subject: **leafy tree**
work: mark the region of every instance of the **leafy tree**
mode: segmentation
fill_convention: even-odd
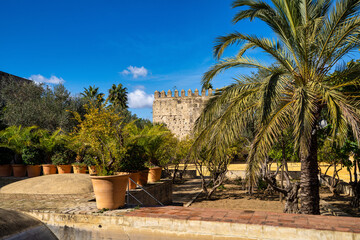
[[[351,128],[356,140],[360,139],[360,131],[357,95],[351,92],[342,91],[344,84],[350,88],[359,84],[360,67],[356,65],[342,66],[339,62],[360,46],[358,35],[360,28],[359,8],[360,0],[342,0],[338,2],[318,0],[273,0],[271,5],[261,0],[234,0],[233,7],[244,7],[233,18],[234,23],[247,19],[258,19],[268,25],[276,36],[272,39],[237,32],[217,38],[218,42],[214,49],[215,56],[220,60],[226,47],[236,44],[241,46],[236,57],[224,58],[213,66],[204,74],[202,82],[205,89],[217,74],[229,68],[242,67],[251,67],[267,71],[266,77],[255,79],[248,76],[240,76],[235,83],[220,90],[209,102],[196,124],[200,139],[206,140],[210,146],[224,148],[231,146],[243,129],[247,127],[249,120],[254,123],[255,135],[249,155],[247,171],[250,184],[255,184],[262,164],[265,160],[272,146],[278,141],[283,129],[293,126],[294,147],[301,161],[301,212],[305,214],[319,214],[319,190],[317,152],[317,133],[322,114],[326,115],[329,123],[333,125],[332,137],[336,135],[343,142]],[[249,49],[260,49],[274,60],[273,68],[245,55]],[[338,69],[337,75],[330,75],[334,68]],[[340,85],[336,79],[344,79]]]
[[[43,87],[32,83],[26,83],[10,82],[4,86],[0,90],[0,95],[3,101],[3,105],[2,120],[6,126],[10,126],[17,125],[17,126],[21,125],[25,127],[36,125],[38,125],[39,116],[43,108],[41,102],[41,97],[44,91]]]
[[[128,108],[127,103],[128,100],[127,95],[127,91],[126,87],[123,87],[123,85],[121,83],[116,86],[114,83],[112,86],[109,90],[109,94],[108,98],[110,103],[115,107],[120,107],[120,109],[124,109]]]
[[[319,148],[318,155],[319,161],[328,163],[330,164],[323,175],[319,169],[320,175],[325,185],[329,188],[333,195],[338,195],[337,186],[340,181],[340,176],[339,178],[338,172],[342,170],[343,166],[347,166],[351,165],[349,158],[350,152],[346,150],[346,146],[339,146],[336,140],[330,138],[326,138],[323,142],[321,147]],[[333,167],[333,174],[331,179],[327,180],[326,176],[330,167]],[[340,165],[340,168],[337,166]]]
[[[0,98],[4,99],[5,105],[3,109],[2,118],[4,124],[11,126],[13,125],[27,127],[35,125],[39,127],[50,131],[54,131],[59,128],[69,131],[75,126],[75,123],[72,119],[69,111],[76,111],[82,114],[83,110],[82,107],[84,103],[81,99],[70,96],[70,94],[63,85],[57,85],[52,88],[47,87],[43,85],[38,85],[34,83],[24,83],[12,82],[0,89]]]
[[[82,144],[84,148],[90,148],[95,155],[100,157],[97,159],[98,173],[100,175],[111,175],[118,170],[121,162],[124,158],[127,152],[127,149],[125,143],[126,133],[123,129],[124,125],[121,117],[117,114],[115,114],[114,109],[106,107],[106,102],[102,104],[99,103],[95,105],[91,104],[85,107],[87,109],[83,119],[78,113],[74,113],[75,117],[79,124],[73,133],[72,131],[72,137]]]
[[[186,171],[188,164],[191,160],[190,155],[190,150],[193,143],[193,139],[189,137],[179,140],[174,137],[172,137],[167,139],[167,140],[161,147],[161,151],[162,153],[159,160],[160,164],[164,169],[166,174],[172,178],[174,184],[177,177],[180,181],[182,181],[184,172]]]
[[[231,162],[234,158],[238,151],[238,147],[234,146],[230,148],[226,149],[225,154],[217,152],[213,152],[205,146],[198,152],[200,153],[195,155],[194,159],[194,163],[197,170],[201,178],[202,182],[202,191],[209,200],[218,187],[220,187],[224,182],[226,174],[228,171],[228,167]],[[211,180],[207,181],[207,173],[211,174],[210,175],[210,179]]]

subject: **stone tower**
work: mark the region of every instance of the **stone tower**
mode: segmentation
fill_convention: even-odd
[[[155,91],[154,95],[153,110],[153,123],[165,123],[168,128],[175,134],[175,136],[181,139],[188,135],[192,132],[193,127],[196,120],[205,106],[209,98],[212,94],[212,89],[208,89],[208,96],[205,90],[202,91],[200,95],[197,89],[193,92],[189,89],[187,92],[187,97],[185,94],[185,90],[181,90],[180,96],[178,90],[174,90],[174,96],[172,95],[172,91],[168,90],[166,94],[165,91],[157,92],[159,91]]]

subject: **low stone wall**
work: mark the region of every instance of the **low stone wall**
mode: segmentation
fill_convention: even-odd
[[[140,239],[144,240],[181,239],[244,239],[253,239],[282,240],[295,239],[330,240],[360,239],[360,230],[357,218],[319,216],[243,211],[233,210],[229,211],[209,209],[198,209],[175,207],[166,207],[164,208],[144,208],[116,216],[101,216],[74,214],[62,214],[39,212],[30,212],[29,214],[46,223],[59,239],[128,239],[135,240]]]
[[[145,190],[137,188],[129,191],[131,195],[128,196],[128,200],[129,200],[128,204],[133,205],[152,206],[156,206],[161,205],[155,200],[156,199],[164,205],[171,204],[172,202],[172,181],[170,180],[162,180],[159,182],[147,184],[144,188]],[[146,192],[150,193],[152,195],[155,199],[149,196]],[[140,203],[135,199],[137,199],[142,203]]]
[[[197,170],[185,170],[183,173],[183,178],[191,178],[189,179],[199,178],[199,176],[197,176]],[[162,171],[162,177],[166,178],[167,177],[165,171]],[[171,170],[170,168],[169,173],[173,174],[174,170]]]
[[[246,171],[244,170],[230,170],[226,173],[226,177],[231,180],[237,179],[239,178],[244,179],[246,176]],[[300,171],[288,171],[289,174],[291,179],[300,179]],[[277,180],[280,180],[281,173],[280,175],[280,172],[277,176]]]

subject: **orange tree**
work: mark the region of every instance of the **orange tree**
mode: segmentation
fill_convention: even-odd
[[[125,156],[127,151],[126,146],[124,143],[126,133],[124,134],[122,117],[114,113],[114,108],[106,107],[106,103],[96,105],[90,104],[85,106],[86,113],[82,119],[79,113],[74,113],[75,118],[79,123],[72,133],[72,137],[74,142],[79,144],[82,148],[90,148],[92,152],[98,156],[96,164],[99,175],[111,175],[118,170],[119,164]]]

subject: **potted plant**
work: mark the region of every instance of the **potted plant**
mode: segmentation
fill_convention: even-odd
[[[50,164],[48,163],[46,164],[42,164],[43,174],[44,175],[56,174],[57,170],[56,166],[54,164]]]
[[[83,157],[79,155],[77,155],[74,163],[72,164],[73,168],[73,172],[77,174],[79,173],[82,174],[86,174],[87,170],[87,166],[83,161]]]
[[[32,127],[26,127],[24,128],[20,126],[11,126],[0,132],[0,138],[1,146],[6,147],[14,151],[14,158],[12,162],[12,168],[14,177],[22,177],[26,176],[26,167],[23,163],[21,157],[23,148],[29,146],[33,143],[34,138],[36,135],[34,130],[38,128],[34,126]]]
[[[148,178],[148,182],[150,183],[157,182],[161,179],[162,167],[156,166],[152,164],[149,164],[148,167],[149,167]]]
[[[128,174],[118,175],[114,175],[119,169],[119,162],[121,162],[126,152],[126,149],[124,145],[124,136],[122,119],[113,109],[106,107],[107,102],[103,103],[104,104],[98,103],[99,104],[85,106],[86,112],[83,118],[77,113],[74,113],[75,119],[80,123],[72,134],[72,135],[77,141],[82,143],[87,148],[88,148],[98,156],[96,164],[98,172],[96,176],[92,175],[91,178],[96,199],[97,209],[115,209],[124,206],[126,189],[129,175]]]
[[[162,148],[167,142],[173,138],[173,136],[169,130],[165,126],[161,125],[154,125],[150,124],[146,125],[142,128],[137,127],[134,123],[129,127],[132,137],[133,141],[135,141],[144,148],[145,152],[144,159],[145,157],[147,164],[146,169],[140,172],[139,185],[143,186],[148,182],[152,182],[159,181],[161,176],[161,172],[162,168],[157,166],[159,166],[159,160],[163,154]],[[151,167],[151,169],[148,168]]]
[[[33,146],[27,146],[29,147],[25,147],[22,152],[22,159],[25,164],[26,164],[26,168],[28,177],[33,177],[40,176],[41,170],[41,164],[44,158],[44,154],[42,150]]]
[[[146,184],[147,180],[146,179],[144,183],[144,179],[143,177],[140,181],[140,177],[141,171],[146,170],[145,163],[145,149],[140,145],[138,145],[134,143],[130,144],[129,145],[128,143],[126,156],[124,158],[120,163],[120,171],[122,172],[126,172],[130,174],[129,179],[129,183],[128,188],[130,189],[134,189],[138,186],[135,184],[138,184],[142,186]]]
[[[38,130],[39,142],[39,146],[44,152],[45,153],[44,164],[42,164],[43,172],[44,175],[52,174],[56,174],[57,168],[52,162],[52,157],[57,149],[58,149],[59,152],[59,146],[64,146],[67,140],[67,136],[63,133],[61,129],[59,129],[51,133],[48,131],[43,129],[39,129],[41,130]]]
[[[59,147],[55,152],[51,158],[52,163],[57,166],[58,174],[60,174],[71,173],[73,160],[71,159],[74,159],[75,153],[70,150],[65,148],[66,147]]]
[[[96,167],[97,157],[91,154],[87,153],[86,153],[83,159],[83,163],[87,166],[89,174],[92,175],[96,175],[97,173]]]
[[[12,172],[12,168],[10,164],[14,157],[14,153],[11,149],[3,147],[0,147],[0,177],[7,177],[11,176]]]

